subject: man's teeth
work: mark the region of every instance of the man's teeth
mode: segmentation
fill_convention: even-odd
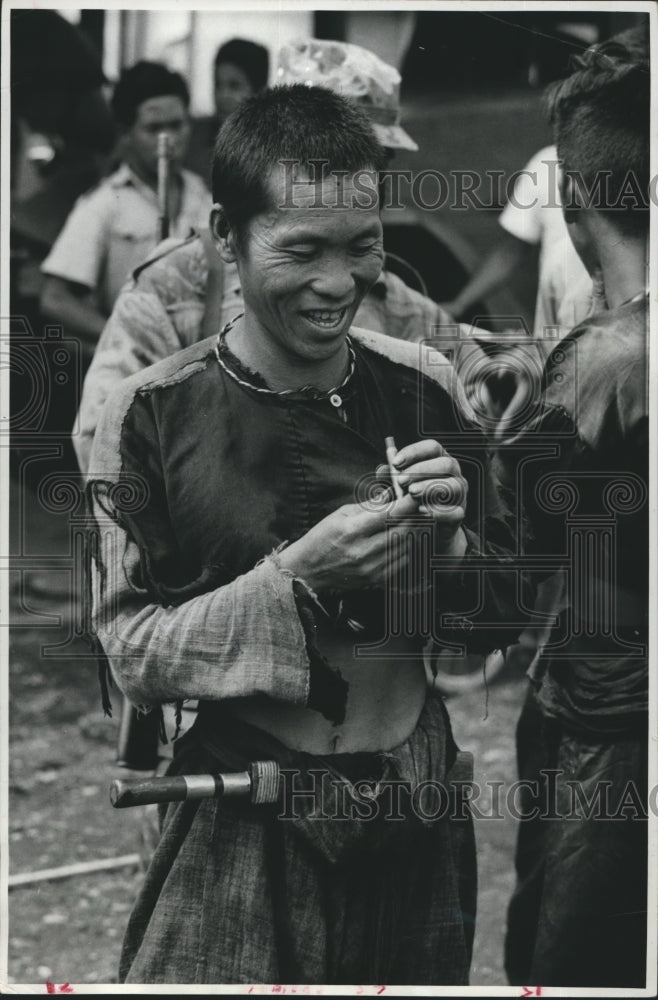
[[[344,314],[345,309],[337,311],[327,311],[313,310],[307,311],[306,315],[314,322],[328,325],[332,325],[338,323]]]

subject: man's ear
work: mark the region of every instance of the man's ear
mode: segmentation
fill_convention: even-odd
[[[235,236],[226,216],[223,206],[218,203],[214,203],[211,210],[210,217],[210,230],[215,247],[217,251],[225,262],[234,262],[237,256],[236,251]]]
[[[581,206],[578,186],[574,183],[573,178],[568,171],[561,171],[559,181],[559,188],[564,220],[568,225],[579,221],[579,214]]]

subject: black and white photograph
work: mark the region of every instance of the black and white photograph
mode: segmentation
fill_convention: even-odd
[[[658,989],[658,713],[656,709],[656,359],[649,346],[658,300],[654,250],[658,187],[653,56],[658,37],[655,2],[273,2],[150,2],[89,8],[8,0],[3,5],[0,278],[0,993],[412,996],[655,996]]]

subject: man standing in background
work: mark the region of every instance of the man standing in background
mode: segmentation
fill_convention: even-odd
[[[164,132],[169,138],[169,166],[168,213],[171,235],[184,237],[206,222],[210,204],[209,193],[200,178],[180,167],[189,137],[189,91],[183,77],[158,63],[140,62],[124,72],[116,86],[112,99],[114,116],[124,132],[121,148],[122,161],[117,170],[90,192],[79,199],[42,266],[45,279],[41,297],[41,308],[46,317],[62,323],[67,333],[78,335],[89,360],[119,292],[131,271],[142,261],[159,240],[158,167],[158,135]]]
[[[552,145],[543,148],[533,155],[518,174],[514,187],[498,221],[502,231],[498,241],[454,300],[444,303],[444,307],[458,320],[467,319],[475,303],[511,282],[529,253],[535,248],[539,249],[538,280],[533,332],[541,345],[545,326],[560,326],[562,337],[590,311],[592,303],[592,282],[569,240],[562,214],[559,191],[559,163],[556,148]],[[560,285],[548,300],[546,287],[550,281],[553,287],[561,277]]]
[[[565,986],[644,987],[647,939],[648,571],[648,397],[647,384],[650,70],[649,62],[601,45],[583,54],[573,75],[553,86],[549,94],[550,110],[563,170],[562,205],[573,244],[591,276],[600,272],[607,308],[592,313],[562,340],[547,361],[534,416],[499,445],[500,469],[508,486],[518,489],[532,528],[529,549],[540,556],[563,555],[574,563],[562,616],[566,621],[564,634],[548,642],[528,671],[531,683],[516,737],[520,776],[527,789],[517,849],[517,886],[509,911],[505,965],[511,982]],[[540,459],[542,444],[554,453]]]
[[[217,133],[223,122],[241,101],[267,87],[269,74],[269,54],[264,46],[243,38],[233,38],[219,47],[216,53],[213,66],[213,95],[216,112],[212,115],[192,120],[190,140],[184,163],[186,167],[200,175],[205,181],[209,182],[213,146]]]

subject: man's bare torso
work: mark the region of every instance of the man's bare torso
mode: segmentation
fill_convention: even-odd
[[[338,668],[349,685],[345,722],[337,725],[324,718],[318,711],[277,702],[266,697],[238,699],[231,703],[232,711],[242,719],[266,731],[291,748],[315,754],[345,753],[391,749],[405,741],[415,728],[427,695],[427,680],[419,644],[404,638],[388,640],[378,656],[357,656],[358,638],[334,634],[328,628],[319,630],[318,644],[322,653],[334,669]]]

